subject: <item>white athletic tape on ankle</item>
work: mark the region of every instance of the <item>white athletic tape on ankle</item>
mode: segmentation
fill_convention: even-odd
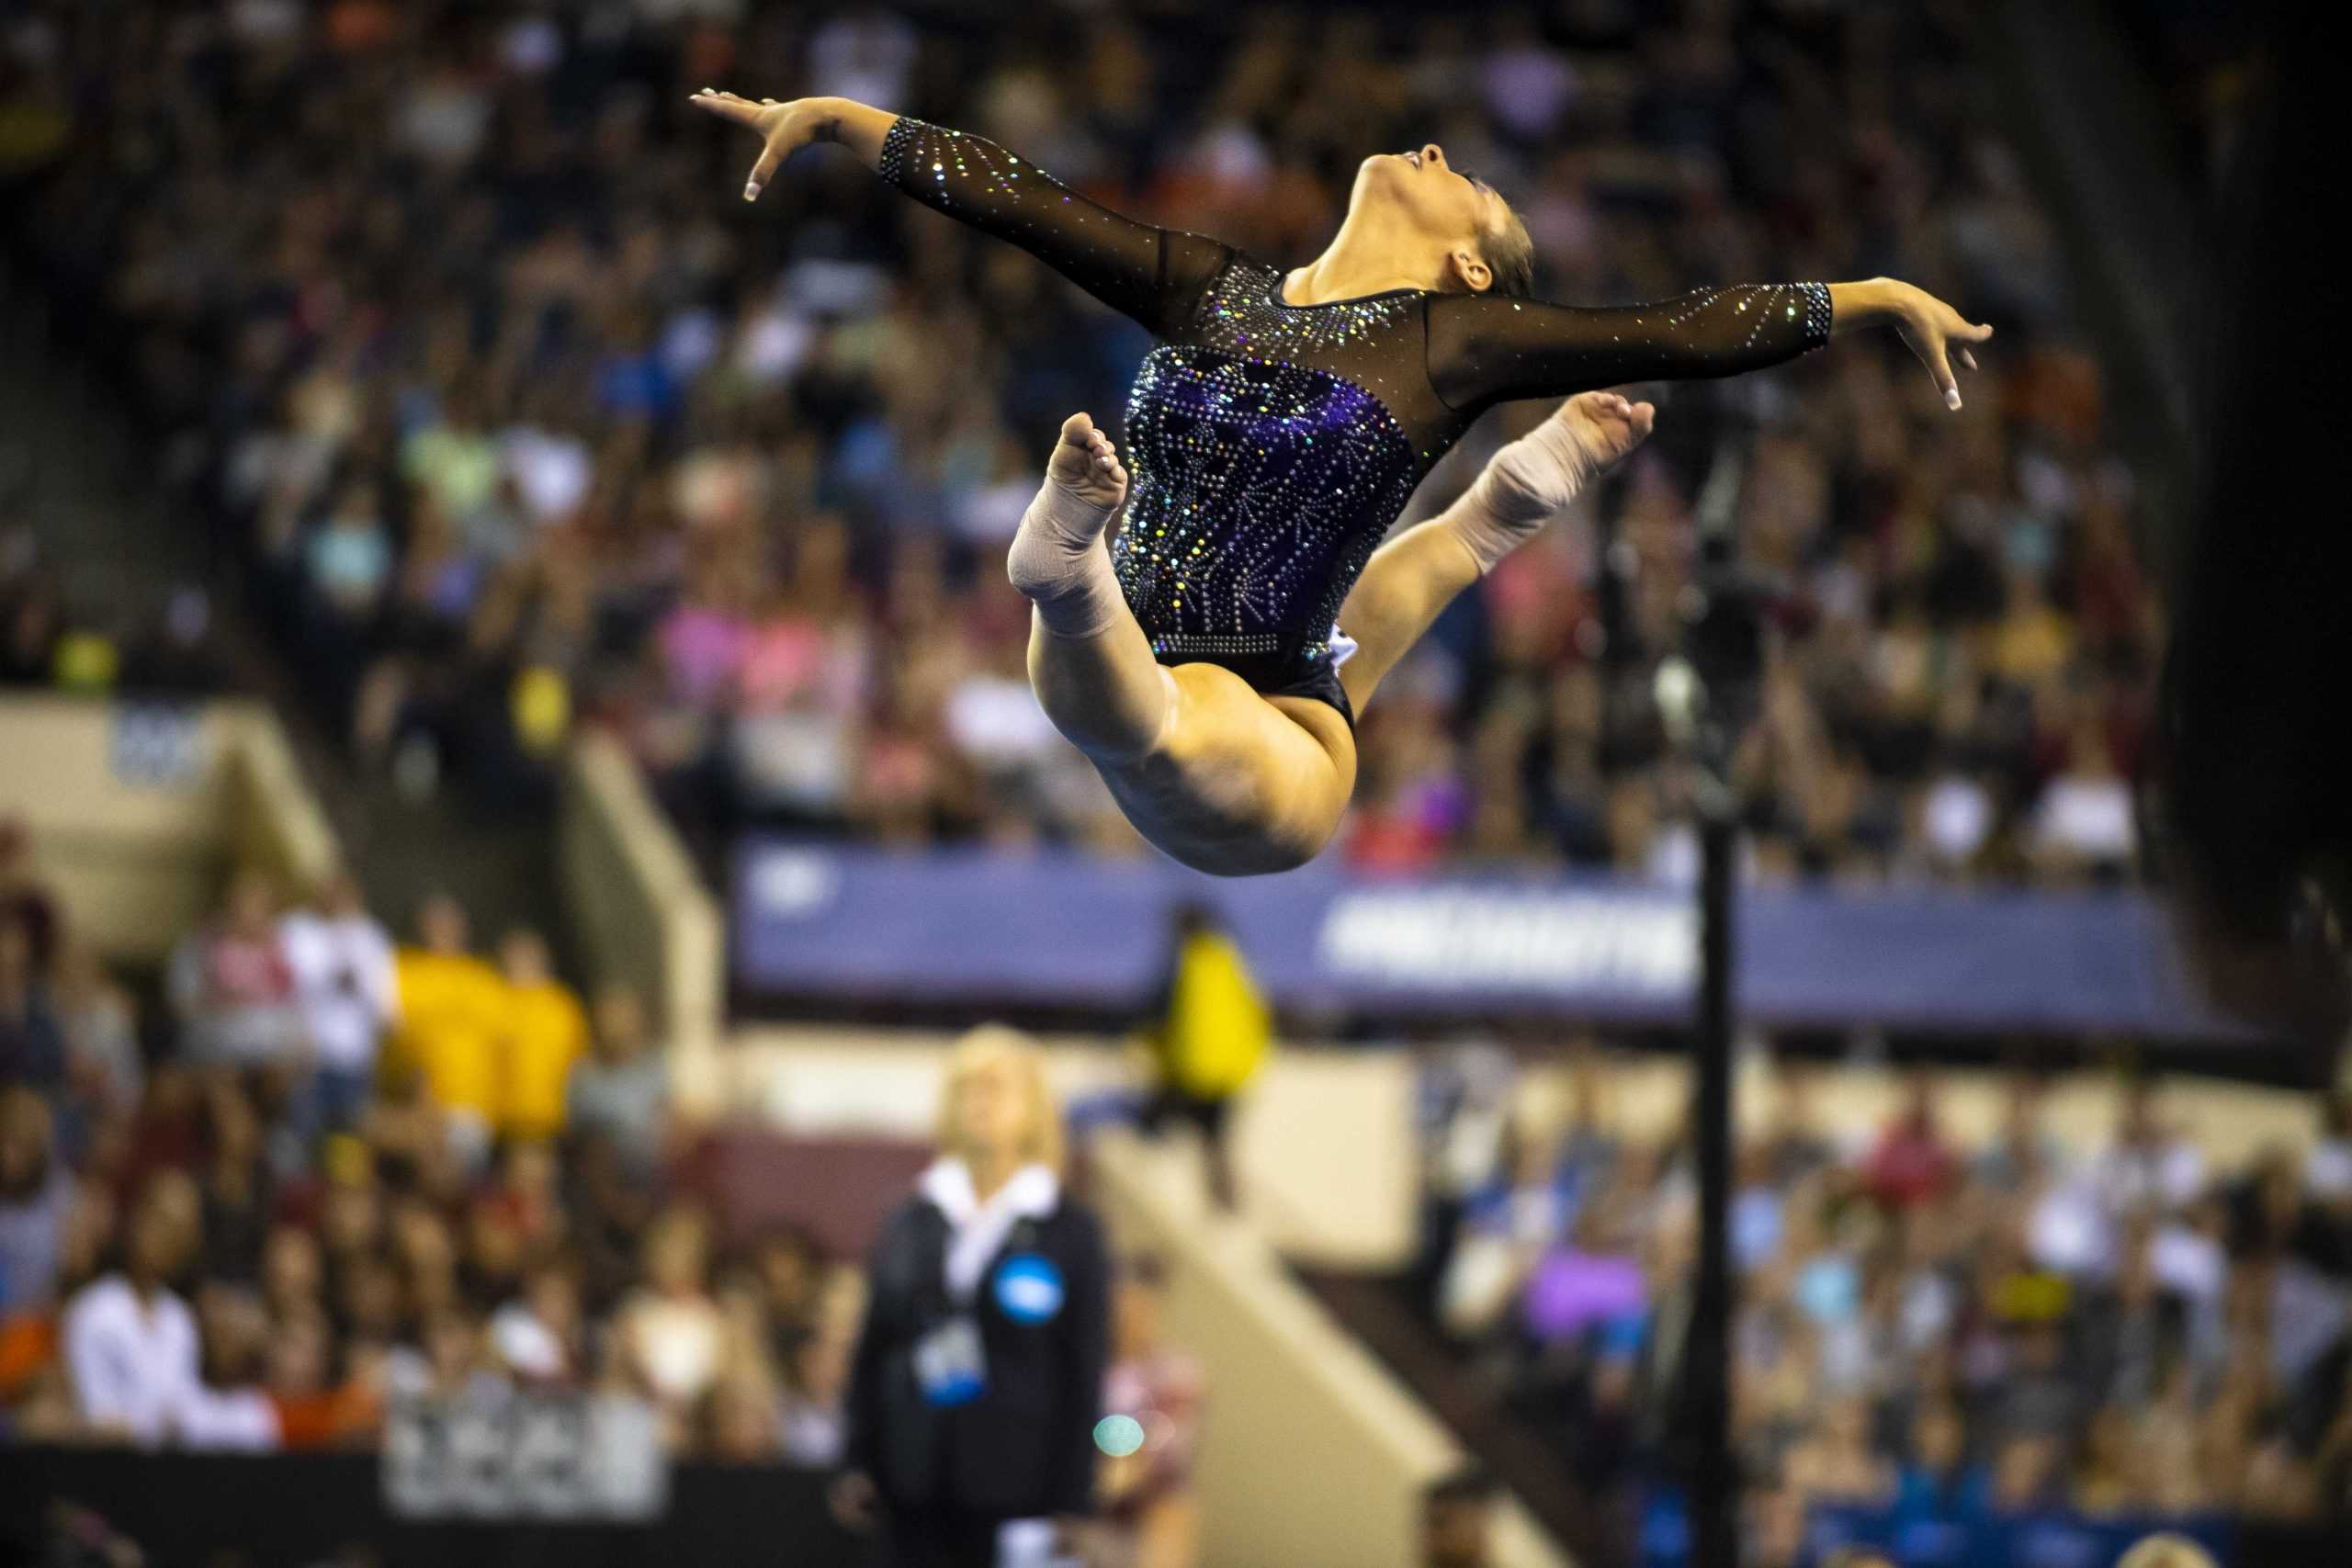
[[[1499,449],[1454,510],[1453,525],[1476,559],[1482,575],[1571,503],[1588,479],[1591,462],[1557,418],[1548,418],[1532,430]]]
[[[1093,505],[1049,477],[1030,503],[1008,554],[1007,570],[1010,581],[1033,602],[1048,630],[1064,637],[1090,637],[1108,628],[1114,621],[1121,592],[1102,538],[1114,507]]]

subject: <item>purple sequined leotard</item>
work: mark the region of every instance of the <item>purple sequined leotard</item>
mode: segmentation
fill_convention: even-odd
[[[1823,284],[1736,285],[1645,305],[1587,310],[1493,296],[1408,289],[1306,307],[1282,301],[1283,271],[1211,239],[1132,221],[1092,203],[989,140],[902,117],[886,135],[879,174],[915,199],[1025,249],[1162,340],[1147,356],[1132,391],[1125,428],[1132,490],[1112,555],[1126,600],[1163,663],[1207,660],[1231,668],[1262,692],[1308,685],[1330,660],[1330,637],[1340,604],[1421,479],[1478,415],[1494,403],[1654,379],[1725,377],[1781,363],[1827,341],[1829,293]]]

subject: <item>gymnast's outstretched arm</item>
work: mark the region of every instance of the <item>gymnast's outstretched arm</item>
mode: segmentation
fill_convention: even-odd
[[[993,141],[838,97],[754,102],[707,89],[688,101],[761,134],[764,143],[745,186],[745,199],[753,201],[786,157],[812,141],[842,145],[910,197],[1030,252],[1093,296],[1163,337],[1181,325],[1203,289],[1232,258],[1232,249],[1210,239],[1132,220],[1092,202]]]
[[[1962,406],[1946,345],[1982,343],[1993,333],[1990,325],[1972,324],[1935,296],[1898,280],[1881,278],[1851,283],[1747,284],[1711,288],[1649,304],[1602,308],[1570,307],[1483,294],[1438,295],[1428,301],[1428,371],[1438,395],[1461,413],[1475,413],[1498,401],[1565,394],[1647,380],[1724,378],[1779,364],[1854,331],[1893,326],[1927,367],[1950,408]],[[1969,369],[1976,367],[1968,348],[1959,345],[1956,355]]]

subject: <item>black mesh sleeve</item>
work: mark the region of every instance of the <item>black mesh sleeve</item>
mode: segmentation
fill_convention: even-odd
[[[1164,337],[1182,328],[1206,285],[1233,259],[1232,248],[1204,237],[1136,222],[1096,204],[986,138],[901,117],[886,135],[876,168],[879,175],[909,196],[988,234],[1017,244],[1103,302]]]
[[[1428,367],[1432,388],[1450,407],[1467,414],[1503,400],[1568,394],[1630,382],[1727,377],[1784,362],[1827,342],[1832,306],[1826,284],[1736,285],[1712,288],[1650,304],[1601,308],[1577,308],[1486,295],[1441,295],[1428,301]]]

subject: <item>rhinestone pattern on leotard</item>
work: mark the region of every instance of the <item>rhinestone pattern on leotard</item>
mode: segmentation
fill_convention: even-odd
[[[1278,269],[1238,257],[1204,291],[1182,346],[1162,346],[1148,356],[1130,399],[1126,430],[1133,478],[1126,522],[1113,544],[1114,561],[1130,605],[1161,657],[1266,660],[1292,671],[1329,657],[1329,634],[1342,599],[1437,453],[1419,454],[1380,397],[1379,376],[1369,386],[1312,367],[1311,361],[1418,325],[1418,290],[1304,309],[1282,304]]]
[[[1421,476],[1412,449],[1374,397],[1349,381],[1294,365],[1242,358],[1199,348],[1161,346],[1147,356],[1126,415],[1132,498],[1112,557],[1125,596],[1159,654],[1173,657],[1267,655],[1310,662],[1328,655],[1328,634],[1342,597],[1386,526],[1364,527],[1365,518],[1393,519]]]
[[[1132,482],[1126,513],[1111,547],[1127,603],[1163,660],[1212,659],[1265,689],[1296,680],[1325,657],[1339,606],[1422,476],[1493,402],[1661,378],[1729,375],[1779,362],[1827,340],[1831,300],[1822,284],[1737,285],[1645,305],[1586,310],[1524,300],[1408,289],[1309,307],[1283,301],[1283,271],[1203,237],[1136,223],[1088,200],[989,140],[902,117],[884,139],[878,172],[909,196],[1031,252],[1164,340],[1146,359],[1132,391],[1125,434]]]

